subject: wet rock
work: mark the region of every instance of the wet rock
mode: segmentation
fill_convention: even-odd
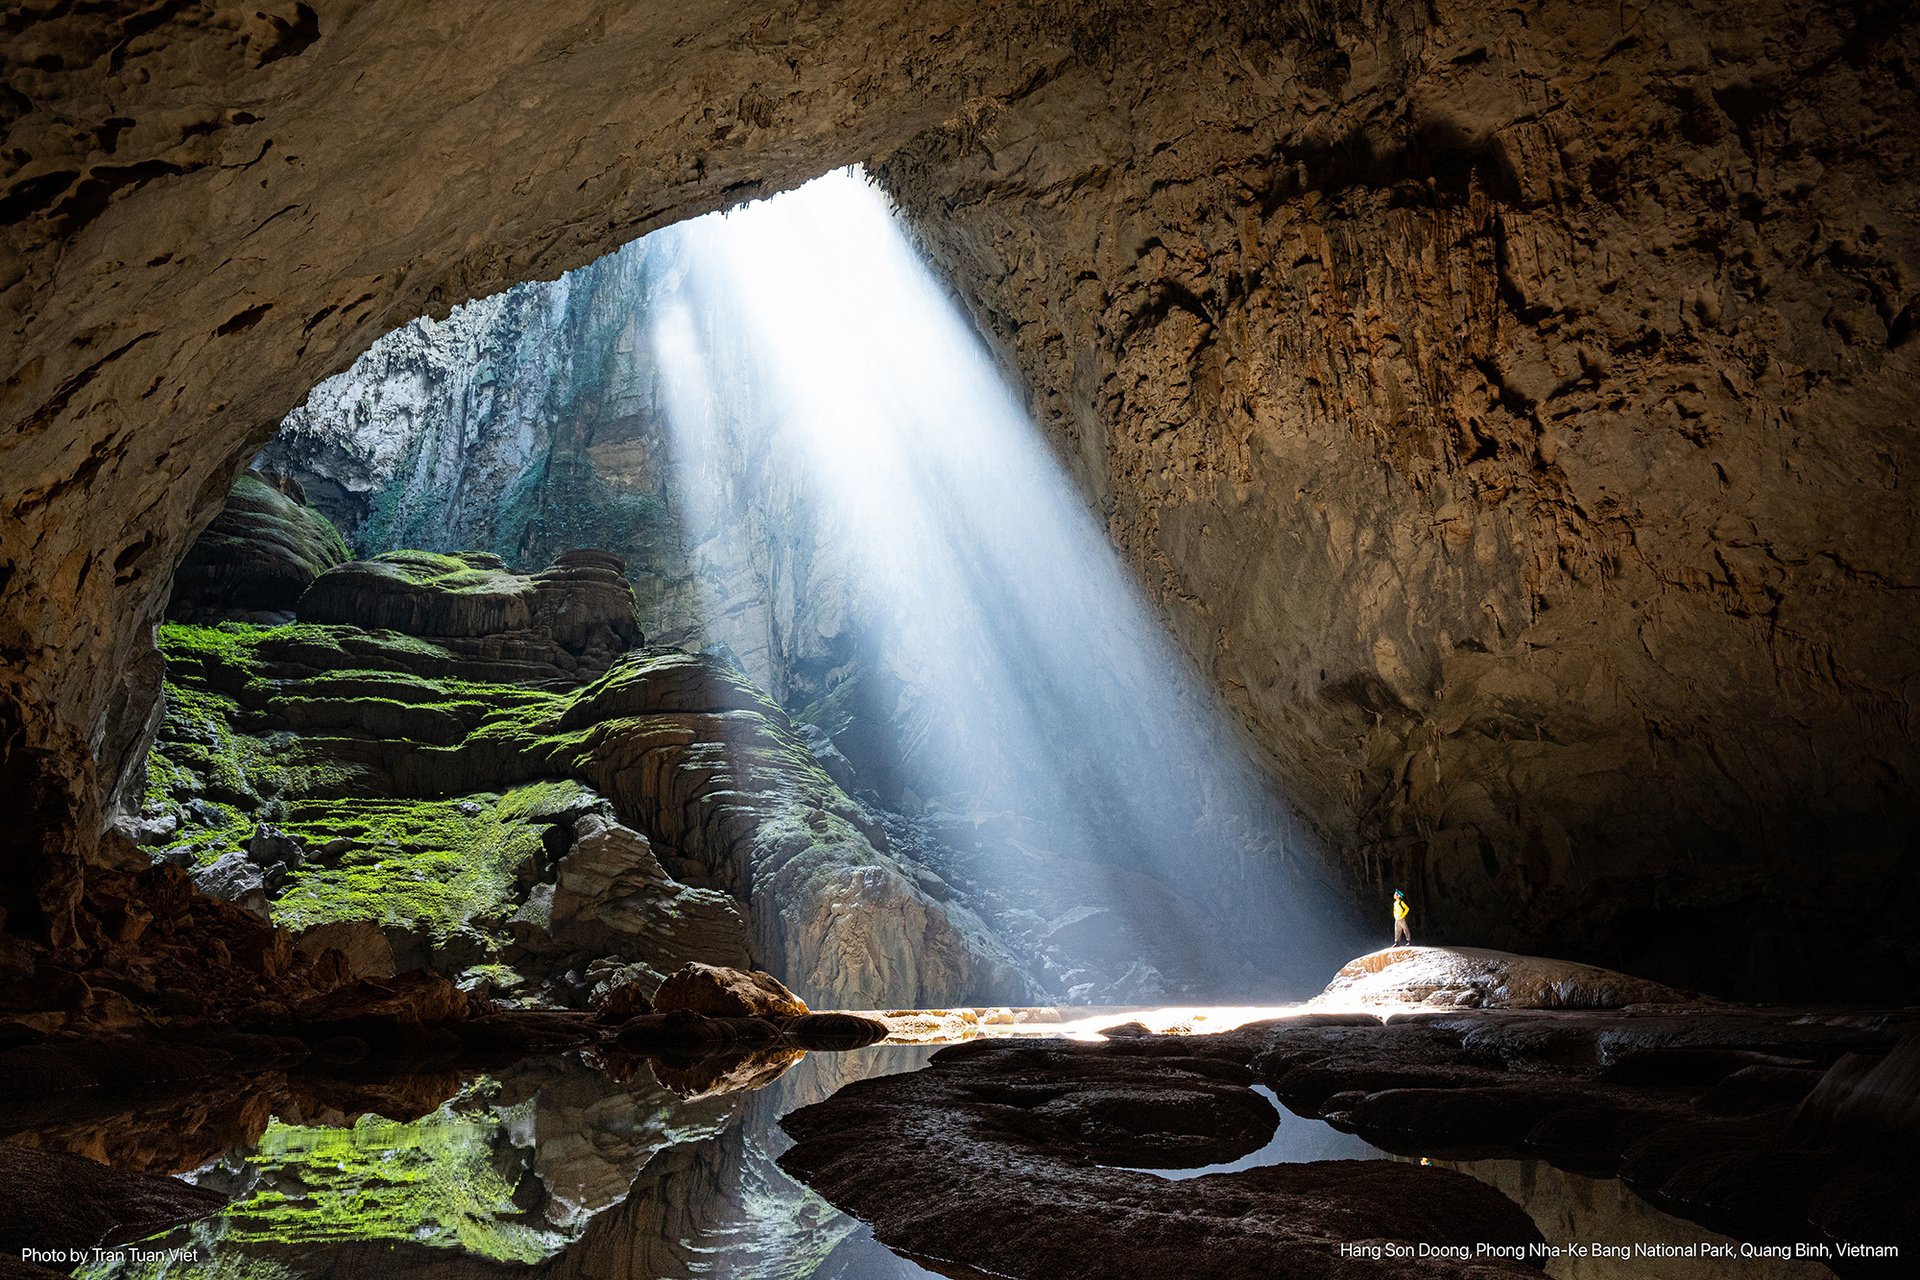
[[[621,1025],[614,1034],[613,1042],[621,1048],[640,1051],[673,1050],[682,1054],[688,1060],[743,1048],[772,1046],[781,1039],[781,1026],[770,1019],[750,1016],[712,1016],[684,1010],[660,1011],[634,1016]]]
[[[608,1021],[623,1021],[638,1015],[655,1012],[641,980],[629,979],[622,981],[597,984],[589,998],[596,1015]]]
[[[1369,1240],[1526,1246],[1540,1238],[1530,1219],[1497,1192],[1463,1176],[1387,1162],[1351,1161],[1269,1167],[1172,1183],[1137,1168],[1219,1163],[1260,1147],[1277,1119],[1243,1067],[1192,1052],[1193,1045],[1160,1039],[1122,1046],[984,1043],[942,1050],[923,1071],[862,1081],[781,1121],[796,1143],[779,1163],[837,1204],[871,1222],[876,1237],[890,1246],[985,1272],[1016,1277],[1112,1277],[1189,1274],[1200,1257],[1209,1276],[1316,1277],[1340,1273],[1339,1241]],[[1490,1260],[1456,1269],[1369,1261],[1368,1274],[1532,1276],[1526,1265]]]
[[[263,919],[271,914],[264,871],[245,854],[235,851],[192,873],[193,885],[208,896],[219,900],[233,902]]]
[[[720,1018],[797,1018],[810,1012],[805,1003],[769,974],[690,963],[668,975],[653,997],[653,1009],[662,1014],[685,1012]]]
[[[304,1024],[317,1027],[371,1023],[416,1026],[455,1022],[486,1008],[485,1002],[469,995],[446,977],[427,971],[415,971],[381,979],[366,978],[300,1005],[295,1013]]]
[[[782,1027],[786,1038],[796,1045],[809,1050],[842,1051],[855,1049],[878,1043],[890,1034],[888,1023],[879,1019],[841,1012],[825,1013],[808,1013],[790,1020]]]
[[[767,1047],[719,1054],[688,1060],[663,1057],[650,1060],[652,1075],[665,1087],[681,1098],[688,1101],[759,1090],[774,1082],[805,1055],[799,1048]]]
[[[77,1156],[7,1143],[0,1145],[0,1183],[7,1191],[0,1199],[0,1254],[18,1260],[29,1250],[86,1251],[100,1245],[130,1242],[213,1212],[226,1203],[226,1196],[170,1178],[122,1171]]]

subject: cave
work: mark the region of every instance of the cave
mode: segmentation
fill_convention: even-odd
[[[5,353],[0,470],[0,1276],[1404,1276],[1893,1275],[1920,1250],[1920,973],[1913,496],[1906,482],[1920,402],[1920,16],[1894,0],[1148,3],[406,6],[371,0],[26,4],[1,17]]]

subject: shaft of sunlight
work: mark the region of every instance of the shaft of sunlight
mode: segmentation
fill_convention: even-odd
[[[918,790],[955,806],[1002,805],[1043,818],[1057,858],[1049,874],[1081,876],[1084,900],[1122,917],[1133,936],[1149,938],[1160,962],[1215,990],[1258,979],[1291,991],[1313,990],[1354,945],[1345,918],[1288,831],[1287,816],[1183,654],[1178,653],[972,326],[917,251],[882,193],[858,172],[845,169],[784,195],[674,228],[677,265],[652,320],[676,447],[687,460],[710,455],[719,433],[774,448],[832,519],[822,535],[852,569],[851,592],[879,625],[885,661],[923,701],[911,772]],[[1179,891],[1171,896],[1140,892],[1144,876]]]

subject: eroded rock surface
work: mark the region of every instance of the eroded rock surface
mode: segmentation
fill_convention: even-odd
[[[209,1214],[227,1202],[223,1194],[166,1177],[108,1169],[78,1156],[0,1142],[0,1186],[7,1188],[0,1211],[0,1248],[10,1262],[27,1261],[27,1251],[84,1253],[103,1244],[120,1244],[146,1237],[174,1224]]]
[[[985,1041],[940,1051],[926,1072],[856,1085],[783,1121],[798,1143],[784,1164],[838,1204],[870,1220],[884,1243],[1004,1275],[1122,1275],[1136,1253],[1105,1243],[1137,1230],[1156,1248],[1229,1251],[1283,1204],[1305,1225],[1335,1196],[1344,1218],[1310,1245],[1280,1237],[1267,1241],[1279,1263],[1307,1274],[1341,1274],[1338,1260],[1297,1261],[1299,1249],[1364,1238],[1446,1241],[1452,1223],[1497,1233],[1499,1221],[1475,1218],[1487,1205],[1449,1180],[1419,1181],[1431,1168],[1374,1161],[1314,1163],[1200,1177],[1178,1184],[1193,1216],[1161,1222],[1149,1214],[1160,1191],[1110,1179],[1135,1175],[1084,1166],[1082,1152],[1111,1141],[1131,1165],[1150,1165],[1157,1140],[1131,1137],[1165,1130],[1217,1138],[1239,1131],[1220,1116],[1247,1114],[1260,1099],[1243,1086],[1263,1082],[1294,1112],[1331,1121],[1388,1151],[1451,1160],[1540,1159],[1593,1176],[1616,1176],[1660,1207],[1746,1241],[1825,1240],[1913,1249],[1920,1240],[1916,1170],[1907,1153],[1914,1122],[1908,1094],[1920,1024],[1911,1011],[1852,1014],[1739,1007],[1657,1009],[1618,1011],[1481,1011],[1377,1017],[1310,1013],[1211,1036],[1161,1037],[1137,1027],[1106,1045]],[[1190,1093],[1239,1088],[1241,1105],[1228,1113],[1192,1104]],[[1233,1204],[1230,1223],[1210,1219],[1218,1203]]]
[[[1464,1176],[1378,1161],[1269,1167],[1171,1182],[1128,1167],[1202,1165],[1231,1159],[1260,1147],[1274,1130],[1274,1110],[1248,1087],[1256,1078],[1246,1067],[1177,1039],[1106,1046],[978,1044],[941,1050],[925,1071],[852,1084],[830,1099],[782,1119],[796,1144],[780,1163],[837,1204],[872,1223],[876,1237],[896,1249],[1000,1276],[1105,1277],[1193,1274],[1199,1259],[1216,1276],[1519,1276],[1537,1274],[1521,1263],[1380,1262],[1339,1257],[1341,1240],[1526,1245],[1540,1238],[1531,1220],[1503,1196]]]
[[[202,532],[175,573],[167,614],[176,621],[205,623],[228,619],[272,623],[292,621],[296,603],[316,577],[348,559],[348,548],[332,524],[303,503],[304,494],[289,482],[279,481],[293,491],[285,492],[269,477],[250,472],[238,481],[220,513]]]
[[[296,930],[363,921],[386,932],[398,970],[428,965],[509,999],[535,995],[583,1005],[606,979],[594,964],[629,965],[642,993],[686,961],[773,966],[822,1004],[841,1007],[1021,997],[1026,979],[976,919],[932,900],[883,849],[885,834],[822,770],[773,703],[719,659],[667,650],[638,651],[632,594],[617,557],[574,550],[537,575],[513,574],[495,556],[403,552],[340,565],[319,575],[301,597],[293,626],[166,627],[161,640],[169,662],[167,707],[137,828],[156,858],[191,867],[208,888]],[[343,953],[346,969],[371,973],[379,958]]]
[[[1394,886],[1416,891],[1430,940],[1562,953],[1720,994],[1822,999],[1821,984],[1905,996],[1917,967],[1883,890],[1908,884],[1919,754],[1897,690],[1917,679],[1912,418],[1920,408],[1920,225],[1910,177],[1920,141],[1889,123],[1913,114],[1918,23],[1911,6],[1661,2],[1621,13],[1571,2],[1497,8],[1453,1],[1269,10],[1263,37],[1216,29],[1201,9],[1112,26],[1102,58],[1071,63],[1028,95],[920,138],[880,168],[977,319],[1032,382],[1036,411],[1174,625],[1375,903]]]
[[[1914,954],[1893,920],[1914,813],[1911,431],[1915,403],[1913,133],[1911,5],[1664,0],[1644,6],[1341,3],[1291,8],[859,3],[777,16],[719,2],[628,10],[576,0],[461,22],[458,66],[419,62],[455,35],[376,6],[22,9],[5,45],[5,300],[13,358],[0,385],[8,498],[0,507],[0,778],[22,815],[0,838],[0,900],[10,931],[76,946],[84,862],[114,860],[97,835],[128,799],[161,674],[147,643],[174,568],[252,451],[307,390],[398,323],[529,277],[552,276],[648,229],[859,159],[875,160],[980,318],[1033,385],[1039,412],[1132,560],[1364,889],[1419,884],[1439,935],[1568,948],[1689,985],[1781,991],[1821,974],[1910,986]]]

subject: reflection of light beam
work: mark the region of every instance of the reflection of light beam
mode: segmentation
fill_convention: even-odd
[[[1145,953],[1179,973],[1178,989],[1299,991],[1354,949],[1349,921],[1286,844],[1287,821],[1183,657],[1174,649],[969,323],[913,249],[879,191],[853,171],[839,171],[785,195],[661,232],[676,265],[651,305],[675,455],[707,470],[678,482],[708,489],[687,499],[709,529],[729,522],[707,514],[725,477],[707,461],[716,456],[774,458],[774,483],[806,491],[822,515],[814,557],[848,566],[850,597],[886,663],[917,699],[911,785],[956,813],[1011,810],[1045,825],[1047,892],[1106,912],[1122,970]],[[1003,863],[1007,892],[1024,892],[1014,862]]]
[[[1103,1040],[1106,1031],[1134,1023],[1157,1035],[1214,1035],[1258,1022],[1334,1014],[1363,1014],[1390,1022],[1394,1013],[1429,1012],[1410,1002],[1390,1009],[1375,1003],[1328,1003],[1317,999],[1312,1002],[1246,1006],[1196,1005],[1138,1008],[1122,1006],[1093,1009],[1058,1007],[867,1011],[862,1014],[885,1022],[893,1029],[886,1044],[945,1043],[991,1038],[1061,1038],[1083,1041]]]

